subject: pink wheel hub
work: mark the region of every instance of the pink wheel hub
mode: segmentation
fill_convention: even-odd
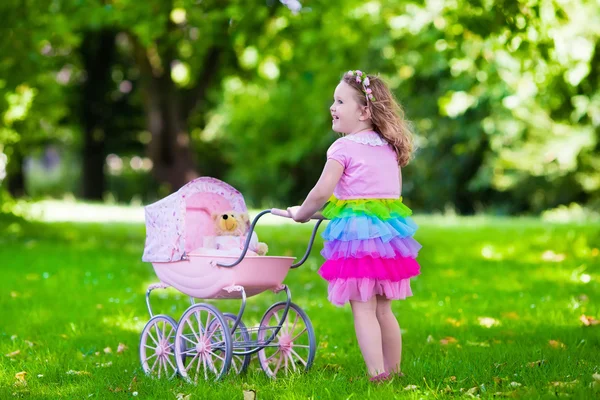
[[[163,340],[160,341],[158,346],[156,347],[155,354],[159,357],[165,356],[168,355],[169,345],[169,343],[163,339]]]
[[[201,355],[206,355],[210,352],[211,348],[210,344],[206,342],[202,342],[201,340],[195,347],[197,352]]]
[[[287,354],[290,352],[293,347],[293,343],[289,334],[283,334],[279,339],[278,343],[280,347],[281,351]]]

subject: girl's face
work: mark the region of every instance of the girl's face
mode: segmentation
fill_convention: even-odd
[[[338,133],[349,134],[359,131],[364,124],[364,116],[363,107],[355,99],[356,94],[354,89],[349,85],[343,81],[339,83],[334,92],[334,101],[330,108],[330,110],[332,117],[332,129]]]

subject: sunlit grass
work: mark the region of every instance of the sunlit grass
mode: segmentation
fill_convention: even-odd
[[[157,381],[146,378],[141,371],[137,354],[139,335],[148,317],[145,301],[146,285],[157,281],[150,265],[140,262],[145,232],[141,220],[101,223],[0,221],[0,257],[3,276],[0,282],[0,306],[3,324],[0,329],[0,398],[132,398],[135,391],[138,398],[175,399],[178,394],[191,394],[191,399],[242,398],[243,390],[254,389],[260,399],[339,398],[391,398],[395,396],[451,398],[475,395],[490,399],[497,393],[524,398],[554,397],[564,393],[580,399],[599,395],[591,386],[594,373],[600,373],[600,325],[585,327],[580,319],[582,315],[600,318],[600,226],[580,223],[551,223],[535,219],[469,218],[416,216],[421,227],[416,237],[424,246],[419,258],[423,274],[413,281],[414,298],[393,304],[403,330],[403,367],[407,378],[378,386],[370,385],[365,377],[362,359],[355,343],[350,309],[332,307],[326,300],[326,284],[318,277],[320,240],[307,264],[287,276],[294,301],[306,310],[315,327],[319,347],[314,367],[309,374],[270,381],[259,369],[255,360],[247,376],[228,376],[223,383],[203,382],[196,387],[181,381]],[[270,245],[270,254],[302,255],[309,237],[311,226],[260,224],[259,236]],[[188,299],[172,289],[153,292],[152,303],[154,310],[178,319],[189,304]],[[282,298],[266,292],[249,300],[245,321],[247,325],[256,325],[267,307]],[[213,301],[223,311],[237,311],[238,301]],[[96,206],[95,215],[111,212]],[[124,352],[116,352],[120,343],[128,347]],[[24,384],[16,376],[25,371]]]

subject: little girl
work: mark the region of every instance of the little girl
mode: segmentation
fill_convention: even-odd
[[[411,297],[410,278],[419,275],[421,269],[415,259],[421,246],[412,237],[417,227],[410,217],[412,211],[401,202],[401,168],[408,164],[412,150],[412,134],[403,116],[403,111],[384,82],[379,78],[357,70],[346,72],[335,90],[331,110],[333,130],[343,135],[328,150],[326,164],[319,180],[302,205],[288,208],[287,212],[296,222],[306,222],[329,201],[322,214],[331,220],[323,234],[325,244],[322,253],[326,260],[318,273],[329,282],[329,300],[336,305],[351,304],[358,343],[372,381],[384,381],[396,374],[401,376],[401,334],[399,325],[391,309],[391,300]]]

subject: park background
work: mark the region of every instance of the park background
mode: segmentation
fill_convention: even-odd
[[[255,390],[260,398],[379,398],[390,395],[452,397],[507,395],[526,398],[567,394],[584,398],[597,394],[600,377],[600,346],[598,337],[600,258],[600,5],[586,0],[430,1],[122,0],[4,0],[0,6],[0,261],[4,277],[1,283],[0,390],[4,398],[142,397],[241,398],[244,391]],[[137,340],[147,318],[143,296],[147,285],[156,280],[151,267],[140,260],[144,242],[143,206],[164,197],[197,176],[215,176],[239,189],[253,210],[300,203],[319,177],[327,147],[335,140],[329,112],[333,90],[343,73],[351,68],[381,75],[389,84],[416,130],[416,158],[404,170],[403,199],[415,212],[423,273],[414,283],[415,298],[394,305],[405,335],[404,368],[408,378],[377,387],[367,385],[348,310],[338,310],[325,301],[326,286],[315,273],[322,259],[315,250],[306,266],[287,276],[295,300],[312,318],[320,345],[312,372],[272,382],[253,367],[246,377],[228,377],[225,383],[156,382],[143,376],[137,358]],[[272,219],[257,231],[275,254],[302,254],[311,228]],[[163,299],[167,310],[177,319],[187,305],[174,291]],[[256,320],[273,299],[257,297]]]

